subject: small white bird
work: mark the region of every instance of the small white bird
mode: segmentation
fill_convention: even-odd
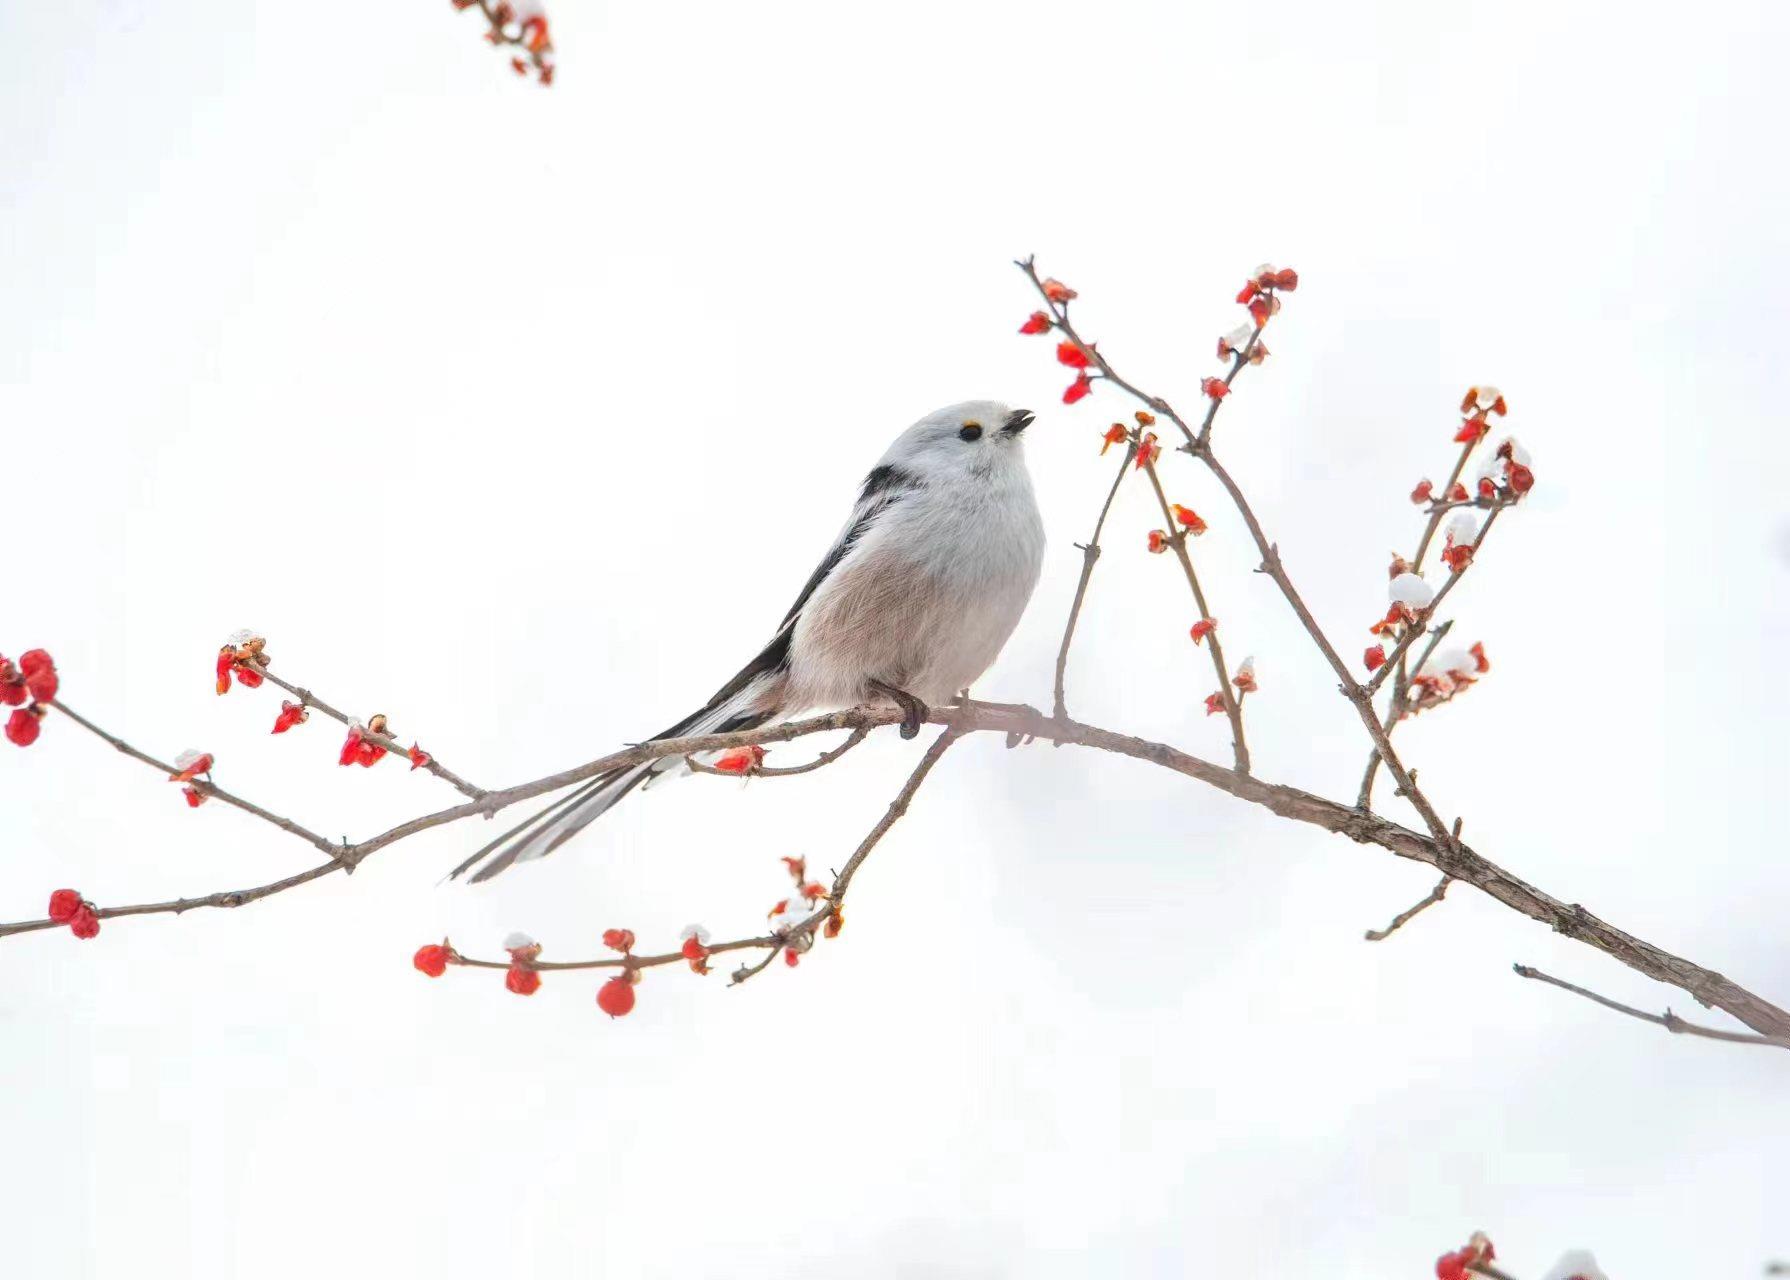
[[[1022,436],[1034,415],[993,401],[970,401],[936,411],[904,430],[865,479],[848,522],[765,647],[702,707],[653,739],[745,730],[815,709],[893,702],[905,710],[902,737],[915,737],[929,706],[947,702],[987,670],[1016,626],[1039,579],[1045,535],[1024,460]],[[635,787],[681,762],[665,759],[598,776],[475,853],[452,873],[456,877],[483,861],[471,880],[486,881],[516,862],[543,858],[609,809]]]

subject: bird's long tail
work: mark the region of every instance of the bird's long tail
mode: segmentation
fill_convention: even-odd
[[[682,759],[670,757],[597,775],[479,849],[449,874],[455,879],[472,869],[471,883],[487,881],[516,863],[544,858],[597,819],[637,787],[682,765]],[[650,741],[755,728],[771,719],[773,712],[755,709],[762,700],[749,695],[762,691],[748,688],[723,701],[711,704],[653,737]]]

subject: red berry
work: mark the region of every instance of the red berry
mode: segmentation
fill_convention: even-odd
[[[1375,645],[1365,650],[1365,664],[1368,671],[1373,672],[1385,663],[1386,655],[1383,646]]]
[[[609,929],[604,931],[602,938],[603,944],[609,948],[625,954],[632,951],[636,940],[633,931],[626,929]]]
[[[706,957],[709,953],[707,948],[695,935],[685,939],[681,948],[681,954],[688,960],[695,961]]]
[[[1062,400],[1064,404],[1073,404],[1085,397],[1091,392],[1091,379],[1087,373],[1083,372],[1078,377],[1063,393]]]
[[[1433,484],[1429,479],[1425,478],[1414,488],[1410,496],[1411,500],[1414,504],[1421,504],[1429,502],[1432,498],[1433,492]]]
[[[1034,311],[1018,331],[1024,335],[1034,335],[1046,332],[1052,325],[1051,317],[1045,312],[1041,311]]]
[[[83,905],[83,900],[79,892],[71,889],[60,889],[53,892],[49,900],[48,914],[50,919],[57,923],[68,923]]]
[[[304,704],[283,700],[281,710],[277,716],[272,731],[276,734],[285,733],[298,724],[305,722],[308,717],[308,712]]]
[[[539,973],[533,969],[521,966],[511,966],[506,975],[506,988],[516,994],[526,996],[534,994],[541,987],[541,979]]]
[[[54,699],[59,689],[59,679],[53,667],[46,667],[26,674],[25,686],[31,697],[39,702],[48,702]]]
[[[22,654],[17,663],[19,668],[27,677],[42,671],[53,669],[53,658],[43,649],[33,649]]]
[[[443,975],[448,963],[450,953],[446,945],[430,944],[418,949],[413,958],[413,967],[430,977],[435,978]]]
[[[1221,400],[1230,393],[1231,387],[1221,379],[1214,377],[1207,377],[1202,379],[1201,386],[1203,393],[1214,400]]]
[[[84,902],[77,910],[68,924],[75,937],[85,940],[93,938],[99,932],[100,924],[97,914]]]
[[[41,726],[40,718],[32,709],[22,707],[12,712],[6,723],[5,734],[8,740],[21,747],[29,746],[37,740]]]
[[[1532,489],[1534,482],[1532,470],[1528,467],[1513,461],[1508,465],[1508,479],[1511,490],[1519,495],[1525,494]]]
[[[596,997],[599,1008],[613,1018],[625,1016],[633,1010],[636,1000],[634,985],[627,976],[618,976],[607,981],[600,987]]]
[[[1083,370],[1089,366],[1090,360],[1088,352],[1076,342],[1066,340],[1059,343],[1057,350],[1057,358],[1060,364]]]

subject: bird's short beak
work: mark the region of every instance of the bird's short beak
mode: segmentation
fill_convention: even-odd
[[[1034,420],[1034,415],[1031,411],[1020,409],[1010,413],[1003,428],[1004,433],[1014,435],[1024,431]]]

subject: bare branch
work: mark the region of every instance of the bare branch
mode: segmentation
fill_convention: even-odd
[[[1663,1027],[1674,1033],[1733,1043],[1751,1044],[1790,1049],[1790,1036],[1743,1033],[1721,1030],[1686,1022],[1668,1008],[1663,1015],[1656,1015],[1613,1000],[1525,965],[1513,964],[1513,970],[1521,977],[1543,982],[1574,993],[1605,1007],[1649,1023]]]
[[[1083,553],[1083,561],[1077,586],[1056,660],[1053,687],[1054,714],[1058,719],[1066,717],[1065,685],[1068,657],[1094,568],[1102,552],[1100,538],[1107,518],[1127,471],[1136,455],[1136,442],[1128,441],[1113,482],[1101,507],[1089,543],[1079,545]]]
[[[1395,916],[1384,930],[1367,930],[1364,936],[1367,941],[1376,942],[1385,940],[1413,918],[1428,908],[1442,901],[1449,885],[1453,882],[1451,877],[1444,875],[1432,891],[1416,904]]]
[[[202,795],[216,799],[250,814],[304,840],[333,858],[341,853],[341,846],[289,819],[275,814],[216,785],[208,776],[194,778],[187,784]],[[148,765],[171,778],[182,771],[144,752],[77,713],[59,700],[52,700],[49,705],[67,718],[105,741],[121,753]],[[5,929],[0,926],[0,937]]]

